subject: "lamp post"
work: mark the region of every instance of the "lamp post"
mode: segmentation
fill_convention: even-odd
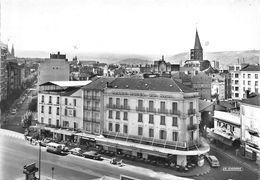
[[[41,142],[39,142],[39,180],[40,180],[41,164]]]
[[[52,167],[51,171],[52,169],[52,180],[53,180],[54,176],[54,167]]]

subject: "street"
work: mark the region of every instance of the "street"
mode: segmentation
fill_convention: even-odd
[[[98,161],[81,157],[70,155],[62,156],[46,152],[46,148],[41,147],[41,177],[51,177],[51,170],[53,166],[55,168],[54,173],[54,179],[58,179],[63,180],[67,179],[70,180],[81,180],[92,179],[104,176],[110,176],[115,178],[119,178],[120,174],[122,174],[144,180],[163,179],[164,174],[155,172],[151,170],[147,170],[146,169],[144,173],[141,169],[138,171],[131,170],[130,165],[127,165],[124,167],[115,166],[108,163],[106,159],[102,161]],[[32,145],[27,141],[20,138],[11,137],[7,135],[9,133],[1,133],[0,140],[0,157],[1,161],[0,166],[0,179],[10,179],[12,180],[17,179],[22,179],[24,176],[22,172],[24,164],[29,164],[35,162],[38,168],[39,146]],[[166,179],[186,179],[170,175],[165,175],[169,178]],[[38,178],[38,172],[37,175]]]
[[[244,167],[240,164],[224,154],[225,153],[220,152],[213,148],[212,147],[209,154],[214,155],[217,157],[220,163],[220,167],[218,168],[211,168],[211,169],[210,173],[200,177],[194,179],[205,180],[227,180],[231,179],[236,180],[246,180],[244,179],[253,180],[259,180],[259,175],[251,170],[245,167]],[[222,169],[224,168],[234,168],[236,169],[241,168],[242,166],[242,171],[226,171]]]

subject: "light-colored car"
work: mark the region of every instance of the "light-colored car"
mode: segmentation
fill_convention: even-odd
[[[72,148],[74,149],[70,149],[69,152],[74,155],[81,156],[82,156],[83,150],[82,152],[81,148]]]
[[[17,110],[15,108],[11,110],[11,114],[14,115],[16,114]]]
[[[63,153],[64,152],[68,152],[69,151],[68,147],[64,144],[60,144],[62,148]]]
[[[88,152],[84,152],[83,155],[85,158],[89,158],[99,160],[101,159],[101,155],[96,152],[97,151],[86,151]]]
[[[207,155],[209,154],[205,155],[205,156],[209,163],[211,167],[219,167],[220,165],[219,161],[218,160],[215,156],[211,155]]]

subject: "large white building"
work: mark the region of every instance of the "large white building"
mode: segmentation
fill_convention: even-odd
[[[38,100],[38,119],[39,123],[43,125],[44,130],[46,125],[48,127],[58,128],[78,130],[79,129],[83,129],[83,113],[82,109],[83,105],[82,96],[82,92],[81,87],[89,83],[91,81],[52,81],[41,84],[39,87]],[[65,140],[68,138],[64,135],[70,135],[64,131],[52,129],[48,129],[53,133],[53,137],[61,140]]]
[[[252,159],[256,159],[257,157],[256,155],[260,156],[260,97],[258,94],[257,96],[245,99],[243,99],[240,106],[241,120],[241,139],[244,143],[245,151],[245,155],[250,157]]]
[[[259,93],[260,85],[260,65],[248,65],[244,67],[240,70],[239,83],[240,88],[239,91],[239,99],[246,98],[246,90],[249,90],[249,92]]]
[[[188,156],[193,156],[197,157],[209,151],[209,147],[205,142],[201,142],[199,135],[199,130],[200,116],[198,107],[199,105],[199,93],[170,78],[147,78],[143,79],[123,78],[118,78],[107,85],[104,96],[105,109],[103,134],[106,138],[116,140],[114,148],[138,157],[149,159],[155,156],[166,157],[173,156],[178,165],[186,165],[189,160]],[[111,148],[111,144],[108,146],[104,145],[105,150]]]
[[[50,54],[50,59],[45,60],[45,61],[40,63],[39,67],[38,82],[39,85],[50,81],[69,81],[70,70],[68,60],[67,62],[66,55],[62,54],[61,55],[59,51],[57,54]]]

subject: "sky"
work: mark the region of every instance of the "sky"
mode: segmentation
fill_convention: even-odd
[[[260,0],[1,0],[1,41],[10,45],[14,44],[15,50],[33,50],[51,52],[59,51],[64,52],[97,52],[120,53],[149,54],[166,54],[171,55],[183,52],[187,52],[194,47],[195,33],[197,28],[204,51],[227,51],[260,49]]]

